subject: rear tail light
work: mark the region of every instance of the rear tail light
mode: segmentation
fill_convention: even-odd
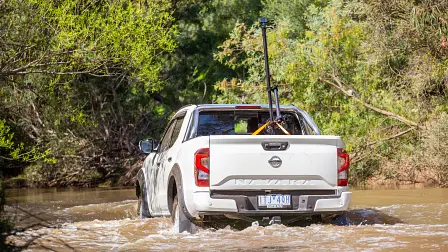
[[[194,173],[196,186],[203,187],[209,187],[209,178],[210,174],[209,167],[209,148],[204,148],[197,150],[195,153],[195,164]]]
[[[348,186],[348,172],[350,163],[349,158],[349,154],[342,148],[338,148],[337,151],[337,161],[338,173],[337,171],[338,176],[337,185],[340,186]]]

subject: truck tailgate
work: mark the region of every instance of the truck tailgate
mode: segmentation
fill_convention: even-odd
[[[343,148],[343,144],[339,136],[289,136],[265,135],[261,136],[241,135],[227,136],[210,136],[210,190],[289,190],[312,189],[334,189],[337,183],[337,148]],[[283,151],[278,148],[285,148]]]

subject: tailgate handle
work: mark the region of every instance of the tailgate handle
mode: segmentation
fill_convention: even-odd
[[[268,151],[272,151],[285,150],[288,148],[289,143],[287,142],[262,142],[262,146],[264,150]]]

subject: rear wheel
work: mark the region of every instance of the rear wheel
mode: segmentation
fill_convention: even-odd
[[[151,216],[149,212],[149,208],[147,200],[147,192],[146,187],[144,182],[138,186],[140,191],[138,199],[137,213],[140,219],[141,218],[150,218]]]
[[[185,231],[192,233],[193,233],[197,232],[197,228],[195,224],[193,224],[191,220],[185,216],[184,212],[182,211],[182,207],[179,202],[178,200],[178,196],[176,195],[173,201],[171,214],[171,219],[174,227],[174,231],[177,233],[181,233]]]

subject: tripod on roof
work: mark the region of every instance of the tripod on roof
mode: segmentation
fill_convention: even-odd
[[[267,44],[266,31],[268,27],[267,24],[268,20],[264,17],[260,19],[260,23],[262,31],[263,43],[264,53],[265,67],[267,87],[268,97],[269,112],[270,118],[267,122],[254,132],[252,135],[257,135],[266,128],[266,132],[271,135],[275,135],[275,129],[278,128],[286,135],[291,135],[282,125],[283,121],[284,122],[280,112],[280,108],[278,94],[278,88],[276,85],[271,87],[270,79],[270,75]],[[274,120],[273,109],[272,93],[274,94],[275,102],[276,116]]]

